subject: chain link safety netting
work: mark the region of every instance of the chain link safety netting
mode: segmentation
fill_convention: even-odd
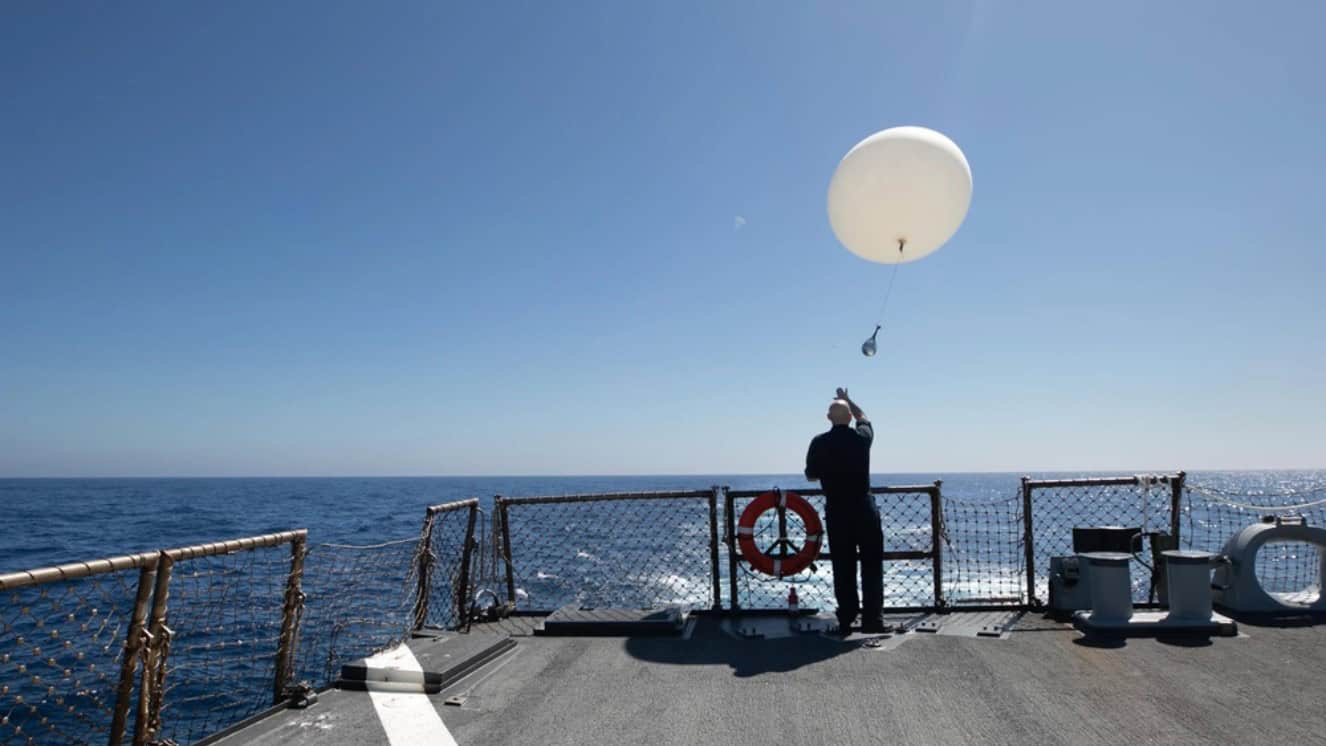
[[[101,574],[0,590],[0,706],[0,744],[102,744],[108,741],[123,660],[125,639],[133,616],[140,569],[131,566]]]
[[[883,574],[885,608],[934,606],[934,562],[929,557],[889,558],[899,553],[930,554],[933,546],[931,499],[928,487],[918,487],[914,491],[892,494],[874,494],[879,509],[884,537],[885,560]],[[837,608],[833,590],[834,576],[831,561],[833,548],[826,534],[820,548],[820,557],[806,570],[794,576],[778,578],[755,571],[736,548],[736,604],[745,609],[786,608],[790,589],[795,586],[800,608],[827,610]],[[778,510],[769,510],[757,516],[753,528],[754,542],[761,552],[768,553],[780,539]],[[745,510],[761,493],[754,491],[730,491],[732,526],[737,526]],[[786,512],[786,537],[796,549],[803,546],[806,539],[806,526],[794,510]],[[825,497],[817,490],[796,491],[809,503],[824,522]],[[729,550],[725,545],[720,555],[725,567],[729,566]],[[858,594],[861,579],[858,572]],[[876,493],[888,488],[875,488]]]
[[[467,621],[473,597],[471,592],[472,578],[468,563],[473,564],[474,551],[465,551],[469,543],[473,549],[475,531],[479,529],[477,499],[432,507],[425,520],[424,539],[428,553],[426,564],[428,576],[421,585],[427,592],[416,626],[450,629],[460,627]]]
[[[311,547],[305,559],[303,590],[305,600],[295,672],[296,680],[310,683],[316,687],[331,683],[338,677],[342,664],[385,649],[406,638],[413,629],[421,542],[419,536],[371,545],[318,544]]]
[[[710,550],[710,491],[504,499],[498,509],[506,513],[516,609],[551,610],[570,604],[586,607],[652,608],[674,605],[695,608],[712,606],[713,590]]]
[[[1022,501],[1019,493],[1003,499],[967,499],[945,495],[943,499],[942,552],[943,598],[949,606],[1017,606],[1026,603],[1026,582]]]
[[[1187,484],[1180,510],[1182,541],[1185,547],[1220,553],[1227,541],[1249,525],[1264,521],[1295,522],[1300,519],[1308,526],[1326,527],[1326,482],[1270,483],[1250,490],[1245,486],[1235,488],[1213,481]],[[1315,602],[1321,593],[1322,558],[1317,547],[1307,542],[1267,542],[1257,551],[1254,563],[1256,576],[1263,589],[1289,603],[1308,604]]]
[[[163,659],[164,675],[150,711],[154,725],[159,720],[158,738],[187,744],[260,712],[273,705],[277,657],[280,648],[286,591],[292,564],[292,545],[281,545],[177,560],[170,571]]]
[[[1152,564],[1147,536],[1156,533],[1171,533],[1172,483],[1180,477],[1172,475],[1160,476],[1140,475],[1113,479],[1075,480],[1029,480],[1032,525],[1035,596],[1040,603],[1047,603],[1050,557],[1074,555],[1073,528],[1116,526],[1139,530],[1140,539],[1129,565],[1133,603],[1145,603],[1154,599]]]

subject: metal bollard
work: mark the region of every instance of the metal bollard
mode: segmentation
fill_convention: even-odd
[[[1132,616],[1131,585],[1129,564],[1132,558],[1129,554],[1117,552],[1088,552],[1079,555],[1088,571],[1092,613],[1089,618],[1095,622],[1127,622]]]
[[[1168,619],[1177,621],[1196,622],[1210,622],[1212,614],[1211,570],[1220,562],[1219,556],[1210,552],[1191,550],[1169,550],[1161,553],[1165,560],[1170,609]]]

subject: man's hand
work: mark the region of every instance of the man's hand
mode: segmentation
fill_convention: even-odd
[[[836,398],[841,399],[845,401],[850,401],[847,389],[841,387],[836,389]]]

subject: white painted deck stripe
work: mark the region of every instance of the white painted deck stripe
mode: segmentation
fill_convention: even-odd
[[[408,693],[370,690],[369,695],[391,746],[457,746],[456,742],[442,721],[429,696],[422,693]],[[404,644],[369,658],[370,663],[405,671],[422,671],[420,664]]]

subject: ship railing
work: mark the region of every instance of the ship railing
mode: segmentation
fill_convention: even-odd
[[[474,499],[428,507],[423,533],[373,544],[309,543],[305,529],[36,569],[0,576],[0,743],[107,743],[192,742],[333,683],[343,662],[387,648],[426,624],[453,628],[464,621],[479,501]]]
[[[943,553],[942,480],[928,484],[872,487],[870,491],[878,509],[885,537],[884,562],[885,605],[890,609],[943,608]],[[745,508],[766,490],[724,490],[724,553],[727,561],[728,609],[785,608],[791,587],[795,586],[801,607],[834,607],[832,563],[834,550],[829,540],[822,541],[817,558],[808,570],[795,576],[777,579],[752,571],[736,540],[736,527]],[[756,545],[772,545],[782,532],[798,546],[804,540],[805,527],[794,512],[769,511],[755,522],[754,533]],[[806,499],[820,516],[825,516],[825,497],[822,489],[794,489],[795,493]]]
[[[482,545],[481,534],[477,534],[479,518],[487,515],[480,510],[478,499],[472,498],[429,506],[426,510],[416,561],[417,586],[414,598],[412,629],[418,630],[426,627],[457,628],[468,624],[473,605],[474,563]]]
[[[218,721],[229,722],[254,714],[282,697],[293,670],[302,601],[300,586],[307,532],[299,530],[36,569],[0,576],[0,593],[6,597],[0,629],[0,741],[23,743],[83,743],[104,739],[113,746],[131,738],[134,745],[164,739],[189,740],[190,731],[211,731]],[[166,703],[185,705],[172,717]]]
[[[344,663],[394,646],[424,627],[454,629],[465,624],[474,554],[479,542],[475,535],[480,500],[469,499],[428,506],[420,533],[374,544],[320,543],[310,547],[305,575],[306,603],[295,678],[321,686],[335,682]]]
[[[497,560],[496,575],[474,594],[497,599],[506,610],[552,610],[571,603],[584,607],[721,606],[718,549],[718,504],[722,489],[716,486],[702,490],[583,494],[524,497],[495,497],[493,505],[495,516],[491,547]]]
[[[1036,479],[1022,477],[1020,489],[1021,505],[1020,516],[1024,525],[1022,545],[1025,577],[1024,598],[1028,606],[1039,609],[1048,600],[1049,558],[1074,554],[1073,528],[1113,525],[1136,530],[1139,541],[1134,547],[1130,571],[1134,604],[1151,606],[1156,603],[1159,578],[1155,575],[1148,545],[1157,547],[1176,546],[1181,539],[1180,504],[1186,481],[1186,472],[1179,471],[1165,474],[1144,474],[1109,477],[1062,479]],[[1151,541],[1151,537],[1159,537],[1159,542]]]
[[[789,586],[796,586],[801,606],[833,606],[832,544],[825,540],[813,565],[798,576],[775,578],[753,571],[734,538],[740,514],[763,490],[738,490],[717,486],[707,490],[493,498],[491,530],[483,530],[471,556],[492,558],[488,579],[452,594],[509,610],[547,612],[564,605],[654,607],[675,605],[723,611],[786,608]],[[885,537],[885,608],[892,611],[1042,607],[1046,598],[1049,557],[1071,554],[1073,527],[1126,524],[1141,532],[1180,540],[1178,501],[1184,490],[1184,472],[1167,474],[1078,479],[1023,479],[1017,492],[999,499],[945,496],[942,483],[872,487]],[[772,545],[780,528],[795,545],[804,528],[791,510],[780,517],[771,512],[755,523],[756,544]],[[1134,579],[1135,600],[1143,605],[1155,599],[1152,574],[1140,552]],[[823,516],[825,504],[821,489],[796,490]]]

